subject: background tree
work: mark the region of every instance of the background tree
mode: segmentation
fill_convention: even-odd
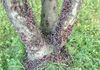
[[[66,40],[69,36],[72,30],[73,25],[76,19],[77,14],[79,10],[81,2],[83,1],[79,0],[64,0],[63,3],[62,9],[61,13],[59,17],[57,15],[57,0],[41,0],[42,5],[41,18],[41,26],[39,30],[39,27],[37,25],[33,15],[32,10],[27,0],[3,0],[3,4],[10,20],[14,26],[16,30],[19,34],[21,38],[22,41],[26,47],[26,55],[27,59],[25,59],[25,63],[24,64],[26,69],[29,70],[36,70],[37,67],[39,67],[48,61],[52,59],[56,61],[66,60],[65,55],[68,53],[64,52],[64,48],[66,41]],[[60,54],[63,52],[65,54]]]

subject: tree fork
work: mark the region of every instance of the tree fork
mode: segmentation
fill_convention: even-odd
[[[42,65],[48,61],[55,58],[53,58],[54,56],[60,58],[57,56],[59,56],[63,57],[61,58],[62,61],[65,56],[62,56],[61,55],[62,50],[63,46],[65,46],[66,39],[68,38],[72,30],[72,28],[75,22],[77,15],[77,14],[79,11],[80,5],[82,1],[83,0],[63,0],[63,4],[61,13],[59,18],[57,20],[56,8],[57,0],[41,0],[42,4],[41,19],[41,26],[42,32],[39,30],[34,19],[34,17],[32,13],[32,10],[29,5],[27,1],[28,0],[2,0],[3,2],[4,7],[12,24],[13,24],[16,30],[19,34],[21,38],[22,41],[26,47],[27,59],[25,63],[25,68],[28,70],[36,70],[36,67],[38,67]],[[65,55],[68,53],[65,52],[63,53],[66,53]],[[50,55],[54,55],[53,57]],[[45,30],[47,31],[44,31]]]
[[[47,36],[47,40],[48,38],[47,42],[50,44],[53,44],[55,46],[54,49],[57,50],[60,48],[61,48],[65,45],[66,41],[66,39],[70,36],[72,29],[73,26],[77,18],[77,15],[79,11],[81,3],[82,3],[82,0],[64,0],[63,3],[62,10],[60,16],[56,22],[56,23],[55,27],[54,25],[50,32]]]

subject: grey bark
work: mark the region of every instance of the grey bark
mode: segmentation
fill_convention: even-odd
[[[8,15],[10,19],[10,20],[13,24],[16,29],[16,30],[19,34],[23,43],[25,44],[26,48],[27,56],[29,60],[33,60],[38,58],[42,58],[44,54],[45,55],[47,55],[50,51],[51,53],[49,46],[51,45],[48,45],[42,37],[41,35],[42,35],[39,30],[39,28],[38,30],[34,19],[34,18],[32,14],[32,10],[31,9],[28,5],[27,1],[25,0],[23,0],[23,2],[15,0],[3,0],[3,3]],[[50,50],[49,51],[49,52],[46,51]]]
[[[53,27],[54,26],[56,25],[57,17],[57,0],[41,0],[42,5],[41,18],[41,27],[42,31],[46,36],[46,32],[47,34]]]
[[[62,10],[59,18],[54,20],[58,20],[52,24],[54,26],[50,27],[52,28],[48,30],[45,36],[46,36],[46,40],[48,43],[54,45],[52,46],[56,46],[52,48],[55,49],[54,51],[59,49],[63,47],[65,45],[66,41],[66,39],[70,36],[72,29],[73,25],[75,22],[77,18],[77,13],[79,12],[80,6],[82,2],[82,0],[64,0],[63,3]],[[46,9],[49,5],[44,5]],[[45,22],[42,24],[47,25],[47,23]],[[50,15],[48,16],[53,18],[52,15]],[[45,28],[44,31],[45,31],[48,29],[44,27]],[[58,13],[54,13],[56,12],[54,11],[53,10],[54,14],[56,14]],[[44,19],[44,21],[47,21],[47,19]],[[43,10],[45,11],[45,13],[49,11],[47,11]],[[48,0],[43,0],[46,1]],[[52,1],[54,0],[49,0]]]
[[[35,70],[35,67],[42,63],[41,61],[43,60],[44,56],[48,56],[52,54],[50,53],[56,53],[65,46],[66,40],[70,35],[72,30],[72,28],[76,20],[77,14],[79,11],[80,5],[82,1],[80,0],[63,0],[63,4],[61,14],[59,18],[57,18],[57,0],[41,0],[42,4],[41,19],[41,30],[39,30],[34,19],[34,17],[32,11],[32,10],[29,5],[27,1],[28,0],[3,0],[3,4],[6,11],[11,22],[14,26],[16,30],[19,34],[22,41],[26,47],[27,59],[25,66],[27,70]],[[29,65],[31,64],[32,66]]]

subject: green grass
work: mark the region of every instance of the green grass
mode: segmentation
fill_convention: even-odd
[[[69,65],[66,69],[67,70],[100,70],[100,0],[84,0],[84,2],[81,9],[80,13],[78,17],[78,19],[73,29],[72,35],[71,36],[66,45],[72,57],[73,63]],[[6,13],[3,8],[1,4],[0,5],[0,70],[23,70],[24,68],[22,64],[21,65],[21,61],[24,55],[24,46],[21,42],[19,37],[12,25],[10,23],[8,18],[7,17]],[[35,0],[34,2],[34,6],[35,5],[33,9],[36,12],[34,13],[35,15],[38,23],[39,21],[40,23],[40,4],[39,0]],[[45,68],[48,70],[63,70],[61,65],[57,65],[52,63]],[[62,0],[58,0],[60,1]]]
[[[19,70],[23,69],[23,67],[20,61],[21,60],[22,60],[24,52],[24,47],[20,40],[19,36],[18,35],[15,31],[15,30],[11,24],[10,23],[8,18],[7,17],[6,13],[3,8],[0,2],[0,70]]]

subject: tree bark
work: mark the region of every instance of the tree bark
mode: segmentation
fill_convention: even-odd
[[[57,21],[53,23],[55,25],[51,26],[51,29],[47,32],[50,32],[45,35],[46,37],[46,42],[53,45],[54,47],[52,48],[56,50],[53,51],[55,51],[61,48],[65,45],[67,39],[70,35],[72,30],[72,28],[77,18],[77,13],[79,12],[80,6],[82,2],[82,0],[64,0],[63,3],[62,10],[60,16],[57,20]],[[44,23],[45,25],[47,24],[45,23]],[[47,29],[43,30],[46,31],[46,30]],[[51,16],[53,15],[48,15]]]
[[[46,35],[53,27],[54,26],[55,26],[57,19],[57,0],[41,0],[42,5],[41,18],[41,25],[42,33]]]
[[[80,5],[82,1],[80,0],[63,0],[63,4],[61,14],[59,18],[58,19],[57,12],[57,0],[41,0],[42,4],[41,19],[41,30],[39,30],[34,19],[34,17],[32,11],[32,10],[29,5],[27,0],[3,0],[3,4],[6,11],[11,22],[14,26],[16,30],[19,34],[21,38],[22,41],[26,47],[27,58],[25,62],[25,68],[28,70],[36,70],[36,67],[41,65],[47,60],[51,60],[47,58],[53,58],[51,57],[52,53],[58,53],[59,51],[62,52],[61,49],[62,51],[63,46],[65,46],[66,40],[69,36],[71,33],[73,25],[74,24],[76,20],[77,14],[79,11]]]
[[[23,43],[25,44],[26,48],[27,56],[29,60],[33,60],[38,58],[42,58],[45,54],[46,55],[51,52],[49,46],[51,45],[46,44],[45,40],[43,39],[41,35],[42,35],[39,30],[40,29],[37,29],[36,23],[32,14],[32,10],[31,9],[28,5],[27,0],[23,0],[23,2],[16,0],[3,0],[3,3],[8,15],[10,19],[10,20],[13,24],[16,29],[16,30],[19,34]],[[49,49],[49,53],[48,51]]]

